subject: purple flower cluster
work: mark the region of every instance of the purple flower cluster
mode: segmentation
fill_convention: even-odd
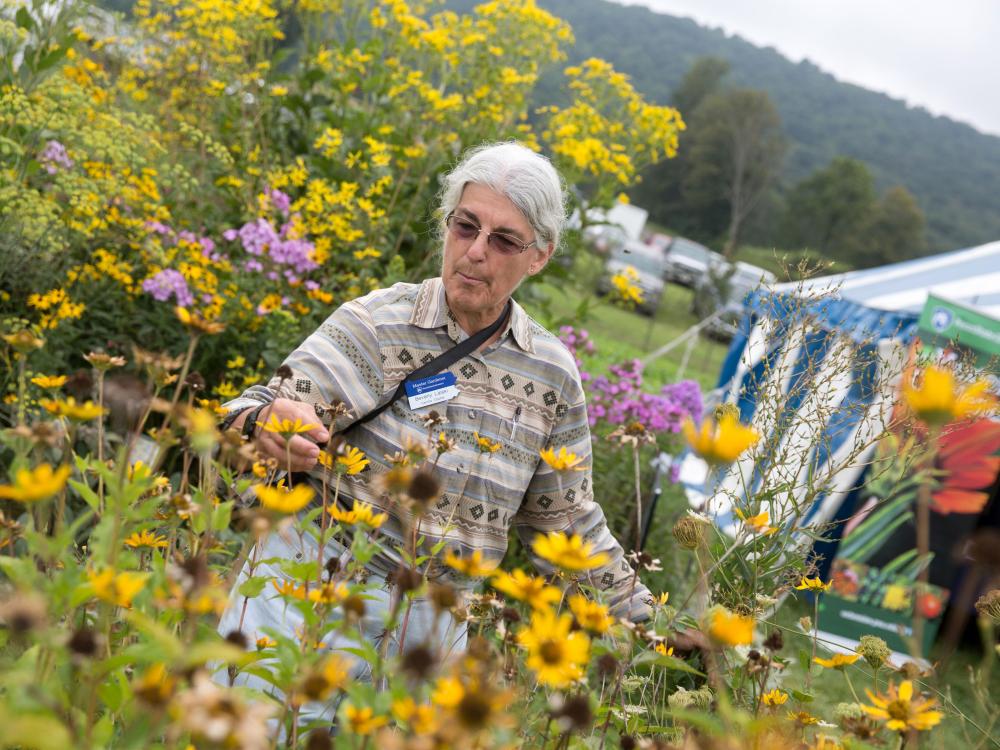
[[[291,283],[297,282],[302,275],[318,267],[318,264],[311,258],[314,248],[311,242],[290,236],[292,223],[288,221],[278,229],[267,219],[260,217],[245,224],[240,228],[226,230],[223,234],[224,239],[231,241],[239,240],[246,252],[252,256],[244,262],[244,270],[255,272],[263,272],[265,267],[260,258],[267,258],[278,268],[267,273],[269,279],[276,280],[281,274]]]
[[[591,427],[602,421],[615,425],[638,421],[654,432],[678,432],[685,417],[689,416],[696,422],[700,421],[702,413],[702,400],[699,386],[695,381],[687,380],[663,386],[658,394],[643,393],[642,363],[638,359],[610,367],[607,375],[592,375],[583,370],[579,355],[581,351],[587,354],[593,353],[594,346],[585,330],[577,331],[566,325],[560,329],[560,338],[573,354],[581,371],[587,394],[589,420]]]
[[[39,155],[39,161],[48,174],[53,175],[60,171],[60,167],[65,169],[69,169],[73,167],[74,163],[69,157],[64,145],[55,140],[48,140],[45,147]]]
[[[143,290],[159,301],[168,301],[172,295],[178,305],[184,307],[193,304],[194,299],[183,276],[179,271],[172,269],[165,269],[144,281],[142,285]]]

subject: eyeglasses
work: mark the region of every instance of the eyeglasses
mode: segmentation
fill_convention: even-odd
[[[504,233],[492,232],[487,232],[487,245],[502,255],[511,255],[520,254],[532,246],[537,244],[537,240],[527,243],[522,242],[519,238]],[[474,241],[483,230],[480,226],[471,221],[451,213],[444,219],[447,226],[456,239],[464,241]]]

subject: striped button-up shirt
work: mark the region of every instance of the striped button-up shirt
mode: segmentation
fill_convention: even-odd
[[[498,564],[507,550],[509,529],[516,529],[542,573],[552,572],[552,565],[534,555],[531,544],[537,534],[558,531],[580,534],[596,551],[609,554],[609,562],[586,575],[590,583],[606,592],[615,614],[640,619],[648,615],[651,596],[625,560],[621,546],[610,533],[601,507],[594,501],[590,466],[592,447],[581,380],[572,355],[558,339],[535,322],[516,302],[497,342],[460,359],[447,369],[455,376],[458,395],[446,402],[412,410],[404,396],[371,421],[352,427],[345,436],[350,444],[365,452],[372,464],[357,476],[342,476],[338,503],[348,510],[355,498],[389,515],[380,532],[390,541],[371,563],[388,571],[400,564],[395,547],[404,547],[413,521],[409,511],[378,490],[377,476],[392,467],[388,457],[410,444],[425,444],[442,430],[455,447],[439,457],[435,470],[443,493],[426,511],[419,526],[427,548],[440,541],[463,557],[479,549],[487,561]],[[226,406],[234,410],[280,396],[315,404],[343,402],[353,414],[338,420],[333,429],[342,428],[388,401],[407,374],[468,337],[450,312],[440,277],[419,284],[399,283],[342,305],[285,360],[293,376],[251,388]],[[586,470],[555,472],[540,457],[541,449],[564,447],[583,459]],[[448,419],[430,434],[423,418],[433,409]],[[493,452],[481,452],[475,434],[501,445]],[[310,474],[321,483],[325,470],[318,465]]]

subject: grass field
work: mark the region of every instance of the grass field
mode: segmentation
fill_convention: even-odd
[[[562,324],[569,323],[586,329],[595,343],[596,352],[586,363],[594,372],[603,372],[609,365],[644,356],[685,332],[697,319],[691,312],[692,291],[673,284],[667,284],[658,312],[652,318],[623,308],[595,294],[596,281],[601,270],[601,258],[585,255],[577,259],[567,278],[536,283],[520,301],[533,316],[553,332]],[[692,349],[685,368],[680,372],[686,344],[681,344],[666,355],[649,363],[644,372],[647,390],[651,391],[682,378],[695,379],[705,391],[714,387],[727,349],[726,344],[699,336]],[[577,320],[577,313],[583,304],[587,313]]]

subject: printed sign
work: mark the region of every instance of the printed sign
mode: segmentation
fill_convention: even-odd
[[[456,385],[456,377],[451,371],[413,381],[406,381],[405,388],[411,409],[416,409],[449,400],[459,394]]]

